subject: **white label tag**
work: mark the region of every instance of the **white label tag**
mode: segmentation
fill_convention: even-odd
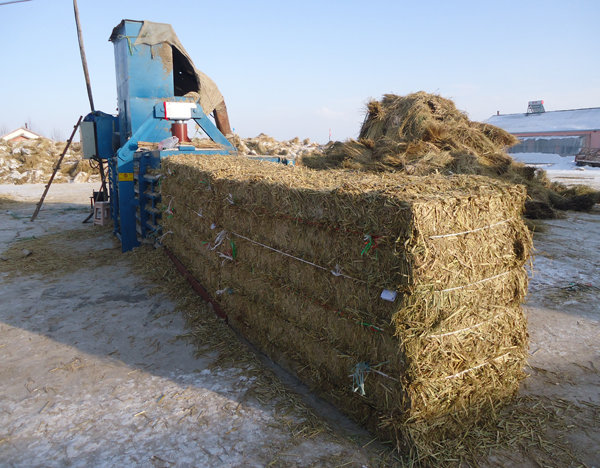
[[[164,107],[165,119],[178,120],[186,120],[191,119],[192,115],[192,110],[196,108],[196,104],[188,102],[174,102],[164,101]]]
[[[397,296],[397,292],[395,291],[384,289],[381,294],[381,299],[391,302],[394,302]]]

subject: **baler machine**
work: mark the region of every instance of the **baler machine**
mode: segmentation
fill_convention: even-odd
[[[81,138],[84,157],[106,160],[108,165],[109,199],[115,235],[120,239],[123,252],[130,250],[145,240],[160,235],[160,195],[157,175],[152,174],[150,169],[159,169],[162,158],[176,154],[203,155],[217,154],[234,155],[236,150],[223,134],[231,133],[224,99],[212,80],[196,69],[170,25],[145,21],[123,20],[113,31],[109,39],[114,45],[118,102],[118,116],[96,111],[88,114],[81,124]],[[206,148],[197,148],[189,142],[186,123],[192,119],[216,145]],[[260,159],[289,163],[285,159],[265,157]],[[207,115],[212,113],[214,121]]]

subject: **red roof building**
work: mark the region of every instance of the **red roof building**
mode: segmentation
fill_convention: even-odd
[[[42,136],[26,128],[20,128],[15,130],[7,134],[0,137],[1,140],[12,142],[17,142],[25,140],[33,140],[43,138]]]

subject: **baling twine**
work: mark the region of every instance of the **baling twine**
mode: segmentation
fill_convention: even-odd
[[[367,281],[344,274],[338,264],[333,270],[289,253],[265,244],[233,231],[220,230],[211,246],[209,245],[210,250],[214,251],[222,244],[228,233],[253,244],[324,271],[329,271],[332,275],[352,280],[367,285]],[[368,373],[372,372],[394,381],[399,382],[396,378],[390,376],[376,369],[387,362],[381,363],[371,367],[367,362],[360,362],[355,365],[353,373],[349,376],[353,379],[352,390],[365,397],[364,382]],[[435,239],[460,236],[496,227],[509,222],[515,218],[511,218],[490,225],[466,231],[432,236],[428,239]],[[499,274],[465,285],[434,291],[439,293],[450,292],[463,289],[483,283],[508,275],[513,270],[510,270]],[[510,353],[505,354],[455,374],[443,377],[443,381],[456,378],[507,357]],[[435,335],[429,335],[428,338],[439,338],[457,334],[477,328],[496,318],[497,316],[473,326],[454,331]],[[377,244],[373,240],[379,236],[364,235],[365,247],[361,253],[361,256]],[[219,256],[225,260],[235,260],[235,254],[227,255],[219,252]],[[202,209],[196,210],[182,203],[187,208],[198,216],[203,218]],[[175,199],[171,197],[169,204],[165,212],[172,215],[171,203]],[[226,199],[229,204],[234,205],[233,197],[230,193]],[[158,238],[159,243],[166,236],[174,232],[168,231]],[[232,241],[232,251],[235,252],[235,246]],[[213,222],[210,229],[217,227]],[[225,292],[225,290],[219,290],[217,294]]]

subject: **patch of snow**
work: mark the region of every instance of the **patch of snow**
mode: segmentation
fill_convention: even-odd
[[[27,173],[19,173],[18,171],[14,170],[8,175],[8,178],[13,180],[15,181],[20,180],[26,177],[27,177]]]
[[[519,137],[519,140],[523,141],[528,140],[553,140],[574,139],[579,139],[582,137],[578,136],[529,136],[525,137]]]
[[[547,170],[551,168],[553,169],[572,170],[576,169],[577,167],[574,161],[574,156],[560,156],[559,154],[545,153],[511,153],[510,156],[516,161],[521,162],[527,165],[537,167],[541,167]]]
[[[515,153],[510,155],[514,160],[525,163],[526,165],[545,170],[550,180],[562,183],[568,186],[579,185],[586,185],[600,191],[600,167],[582,166],[577,166],[574,161],[574,156],[561,156],[557,154],[545,153]]]
[[[548,153],[511,153],[510,156],[516,161],[521,162],[527,165],[535,167],[539,167],[549,172],[558,170],[563,171],[575,171],[579,172],[583,171],[593,173],[600,173],[600,167],[582,166],[577,166],[574,160],[575,156],[562,156],[558,154]]]

